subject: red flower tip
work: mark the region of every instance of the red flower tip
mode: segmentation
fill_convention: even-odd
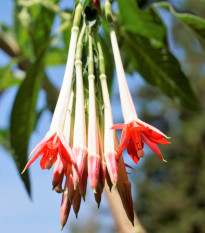
[[[112,129],[123,129],[120,144],[117,155],[118,158],[126,147],[127,147],[127,151],[130,156],[134,161],[136,163],[138,163],[139,159],[144,157],[144,150],[143,152],[144,143],[146,143],[149,148],[162,160],[164,160],[162,155],[158,147],[157,148],[157,144],[171,144],[164,138],[167,138],[167,136],[161,132],[161,131],[154,127],[138,119],[127,124],[118,124],[113,126]]]

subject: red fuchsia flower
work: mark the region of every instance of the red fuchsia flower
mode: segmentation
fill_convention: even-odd
[[[165,161],[157,145],[158,144],[170,144],[165,138],[166,136],[161,131],[150,125],[138,119],[136,120],[126,124],[118,124],[112,127],[114,129],[123,129],[121,137],[121,140],[118,152],[118,158],[123,151],[127,146],[127,151],[130,156],[134,161],[136,164],[139,160],[139,159],[144,157],[144,150],[143,152],[144,143],[146,143],[149,148],[162,160]]]
[[[72,150],[70,149],[65,140],[63,134],[64,125],[68,106],[71,90],[72,79],[76,47],[79,29],[79,25],[81,17],[82,7],[82,1],[79,2],[75,10],[75,14],[73,24],[71,35],[70,43],[67,62],[64,77],[63,82],[58,99],[53,116],[49,132],[47,134],[43,140],[35,147],[31,154],[35,152],[33,156],[27,164],[23,172],[40,156],[43,155],[43,156],[40,162],[42,169],[50,169],[57,159],[58,153],[62,159],[63,158],[67,163],[72,164],[74,161]]]
[[[58,154],[59,154],[60,158],[65,160],[66,162],[70,164],[74,163],[74,160],[72,155],[72,151],[65,141],[64,137],[60,134],[56,132],[52,133],[49,131],[43,140],[38,144],[37,145],[31,153],[35,152],[34,154],[25,167],[22,173],[39,157],[42,156],[41,160],[40,161],[40,165],[42,169],[50,169],[55,162],[56,162]]]
[[[117,74],[118,84],[119,88],[120,96],[122,111],[125,123],[126,124],[119,124],[112,127],[112,129],[123,129],[120,145],[118,153],[118,157],[127,146],[128,153],[136,163],[144,156],[144,150],[143,152],[144,141],[158,157],[163,160],[162,154],[156,144],[169,144],[169,142],[165,139],[166,135],[154,127],[138,119],[138,118],[132,98],[128,87],[122,63],[116,35],[113,27],[110,27],[110,34],[115,63]],[[107,6],[110,9],[107,9],[111,11],[109,1],[106,1]]]

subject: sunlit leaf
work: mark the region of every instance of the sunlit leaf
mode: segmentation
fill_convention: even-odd
[[[199,17],[195,15],[186,13],[177,13],[169,3],[163,2],[164,3],[159,3],[155,4],[155,7],[162,7],[168,10],[176,17],[191,28],[195,34],[203,44],[205,47],[205,19]]]
[[[125,38],[126,43],[124,43],[124,47],[130,59],[130,61],[134,68],[136,70],[151,84],[160,87],[164,93],[173,98],[176,97],[178,98],[183,106],[189,109],[199,109],[199,103],[194,93],[190,83],[188,79],[182,71],[178,62],[166,47],[162,48],[156,48],[151,45],[150,41],[145,38],[130,33],[126,33]]]
[[[67,50],[58,48],[53,48],[49,50],[46,55],[46,60],[45,62],[46,66],[52,66],[61,65],[66,63],[67,54]]]
[[[118,0],[119,8],[119,18],[122,25],[123,26],[129,31],[135,33],[137,33],[148,38],[154,38],[160,41],[164,39],[165,34],[165,30],[163,25],[159,17],[155,11],[151,8],[144,10],[139,9],[137,4],[135,0]]]

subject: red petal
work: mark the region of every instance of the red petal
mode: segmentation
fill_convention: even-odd
[[[130,136],[130,132],[129,127],[125,127],[122,132],[120,144],[118,151],[117,156],[120,155],[127,146],[127,142],[130,138],[131,134]]]
[[[153,137],[153,133],[152,136],[147,132],[143,132],[143,133],[149,140],[150,141],[157,144],[169,144],[171,143],[167,141],[164,137],[160,135],[160,137]]]
[[[40,161],[40,165],[42,170],[46,169],[45,165],[46,163],[46,161],[47,163],[49,159],[49,155],[48,150],[47,150],[42,157]]]
[[[128,124],[116,124],[112,126],[111,129],[117,129],[117,130],[125,128],[127,125]]]
[[[58,135],[60,142],[60,147],[59,154],[68,162],[66,163],[73,164],[71,163],[75,161],[74,156],[72,150],[67,143],[64,138],[61,134],[58,134]]]
[[[139,158],[137,154],[137,152],[135,146],[133,142],[133,140],[129,140],[129,142],[127,146],[127,151],[129,155],[137,165],[137,162],[138,164]]]
[[[40,156],[44,153],[46,152],[44,151],[48,148],[45,146],[43,146],[38,150],[36,152],[29,161],[26,165],[22,173],[26,172],[24,171],[27,170],[30,165]]]
[[[149,128],[151,131],[155,131],[157,133],[162,135],[166,138],[168,137],[158,129],[155,127],[149,124],[142,121],[143,120],[138,119],[136,122],[141,125],[143,125]]]
[[[156,144],[156,143],[151,142],[142,132],[141,134],[142,140],[146,143],[149,148],[162,160],[163,160],[163,157],[157,145]]]
[[[55,135],[56,134],[52,134],[51,135],[50,130],[46,135],[35,147],[30,154],[29,158],[36,150],[38,150],[45,145],[48,141],[52,140]]]

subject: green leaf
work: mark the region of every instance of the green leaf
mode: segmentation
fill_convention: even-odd
[[[1,145],[10,153],[12,153],[12,151],[9,141],[9,130],[7,129],[0,129],[0,145]]]
[[[66,63],[67,54],[67,50],[58,48],[57,49],[56,47],[51,49],[47,52],[46,57],[45,65],[48,66],[52,66],[61,65]]]
[[[182,71],[178,62],[166,47],[162,48],[153,47],[148,39],[139,36],[131,33],[126,33],[125,38],[126,43],[124,43],[124,47],[127,53],[134,68],[144,77],[146,81],[161,88],[163,92],[172,98],[177,97],[180,101],[182,105],[188,109],[197,110],[200,108],[199,102],[198,101],[188,79]]]
[[[31,20],[30,14],[29,13],[27,9],[22,7],[18,5],[18,1],[16,0],[15,0],[14,7],[14,23],[13,21],[14,26],[15,38],[21,50],[23,55],[30,57],[32,52],[31,47],[30,39],[29,35],[29,31]]]
[[[38,16],[35,20],[35,24],[34,25],[31,33],[31,37],[33,45],[34,52],[37,58],[40,55],[38,54],[44,53],[46,48],[48,47],[50,35],[51,28],[53,21],[54,13],[44,7],[38,7]],[[36,7],[38,6],[33,6]]]
[[[0,67],[0,94],[5,90],[10,87],[14,85],[18,85],[20,84],[22,80],[20,78],[16,78],[12,71],[11,70],[11,64],[9,64],[4,67]]]
[[[18,169],[20,173],[21,173],[26,164],[27,160],[28,146],[29,140],[35,123],[36,109],[36,105],[37,99],[41,84],[43,74],[44,74],[43,65],[44,57],[49,45],[50,39],[50,33],[54,17],[54,13],[42,6],[38,6],[39,10],[35,8],[35,16],[36,14],[35,22],[31,36],[34,50],[35,60],[33,64],[29,68],[27,72],[26,76],[19,89],[13,106],[10,122],[10,138],[11,146],[14,151],[14,159],[16,163]],[[29,179],[28,172],[26,172],[21,176],[26,187],[29,194],[30,194],[30,184]]]
[[[144,10],[139,9],[135,0],[118,0],[119,10],[120,11],[119,18],[122,25],[123,26],[129,31],[146,37],[147,38],[153,38],[162,42],[164,38],[166,33],[165,32],[165,28],[156,12],[151,8]]]
[[[155,7],[162,7],[168,10],[176,17],[184,23],[191,28],[200,41],[205,47],[205,19],[198,17],[198,16],[186,13],[177,13],[173,8],[171,4],[164,2],[162,3],[155,4]]]
[[[38,93],[40,88],[42,76],[43,67],[42,66],[42,61],[43,60],[39,59],[29,67],[25,80],[22,83],[18,91],[13,107],[10,122],[10,140],[11,146],[15,153],[13,154],[15,162],[20,173],[22,172],[25,165],[27,161],[28,145],[30,136],[35,122],[35,111]],[[28,172],[24,172],[26,173],[21,176],[24,182],[28,192],[30,195],[30,185],[29,181]]]

